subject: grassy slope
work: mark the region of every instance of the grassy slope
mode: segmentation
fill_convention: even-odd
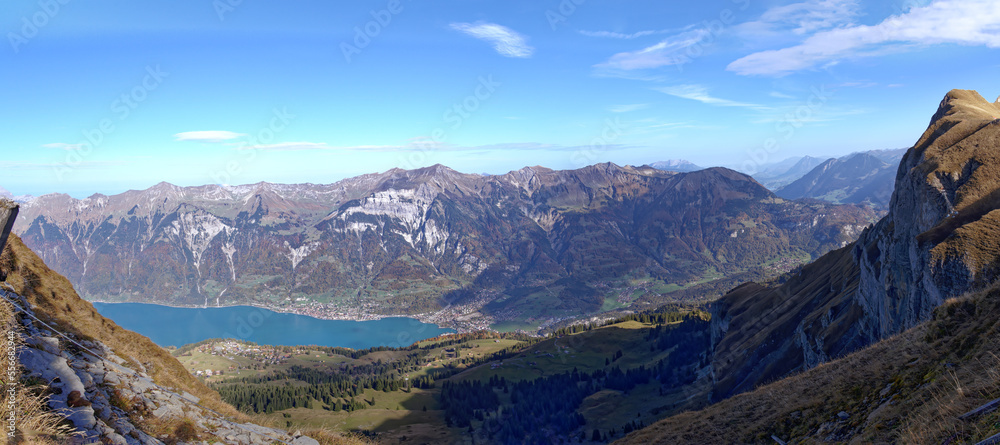
[[[1000,290],[994,289],[973,296],[949,301],[937,310],[935,319],[856,353],[710,406],[700,411],[683,413],[663,420],[624,439],[619,443],[774,443],[771,434],[792,444],[828,441],[859,443],[972,443],[1000,432],[1000,414],[995,412],[965,423],[956,417],[1000,395],[1000,320]],[[849,416],[843,420],[837,417],[841,410]]]
[[[443,413],[438,407],[436,398],[440,387],[427,390],[414,388],[407,392],[382,392],[369,389],[356,399],[376,402],[365,409],[352,412],[325,410],[317,400],[315,409],[295,408],[258,416],[268,423],[281,427],[302,428],[320,428],[341,431],[368,430],[383,434],[380,438],[383,443],[409,442],[422,443],[447,443],[459,437],[462,432],[446,428]],[[406,356],[408,351],[376,351],[355,359],[339,355],[329,356],[325,353],[303,347],[302,353],[296,353],[284,363],[265,366],[261,369],[228,370],[228,365],[260,363],[253,359],[237,356],[230,358],[204,353],[195,348],[180,355],[179,360],[191,371],[208,368],[226,370],[225,375],[209,377],[206,381],[211,382],[283,371],[295,366],[324,369],[333,364],[347,363],[357,365],[370,364],[377,361],[389,361]],[[473,339],[462,343],[474,347],[440,346],[427,350],[425,358],[430,361],[429,365],[406,375],[412,379],[426,374],[431,370],[454,366],[462,367],[458,359],[491,354],[521,342],[513,340]],[[434,339],[417,343],[423,346],[435,343]],[[447,353],[445,349],[455,349],[454,353]]]
[[[80,298],[67,279],[51,270],[12,233],[0,257],[0,269],[8,272],[7,282],[20,294],[26,297],[32,306],[37,316],[63,331],[81,338],[101,341],[114,350],[117,355],[127,360],[130,367],[137,368],[140,363],[158,384],[181,391],[186,391],[200,398],[200,403],[221,413],[242,422],[253,421],[259,423],[270,419],[252,418],[240,412],[221,400],[218,394],[189,373],[169,352],[159,347],[146,337],[124,329],[99,314],[90,303]],[[366,442],[353,438],[346,438],[321,430],[303,431],[318,439],[324,444],[361,444]],[[268,426],[284,426],[272,423]]]
[[[7,281],[20,294],[26,297],[39,317],[67,332],[86,338],[98,340],[112,348],[116,354],[129,361],[131,366],[137,368],[136,364],[141,363],[158,384],[189,392],[201,398],[204,405],[228,415],[240,415],[237,411],[220,399],[217,393],[208,388],[194,377],[166,351],[155,344],[146,337],[124,329],[99,314],[90,303],[79,297],[68,280],[48,268],[37,255],[25,246],[17,235],[11,234],[7,246],[0,257],[0,268],[9,272]]]
[[[499,362],[492,362],[472,368],[453,376],[451,380],[486,380],[495,375],[511,380],[531,379],[570,371],[590,372],[618,367],[626,369],[653,364],[669,355],[670,350],[650,352],[651,342],[645,338],[651,325],[630,321],[575,334],[547,339],[527,347],[515,356]],[[324,410],[319,402],[314,409],[296,408],[274,413],[268,416],[275,423],[291,422],[292,427],[324,427],[342,431],[364,429],[381,433],[380,439],[386,443],[435,442],[456,440],[462,437],[463,431],[445,428],[443,413],[436,404],[439,387],[427,390],[413,389],[409,392],[379,392],[368,390],[358,400],[375,400],[375,405],[353,412]],[[587,430],[619,428],[629,421],[640,420],[647,424],[662,418],[670,407],[665,406],[657,383],[653,382],[626,393],[611,390],[601,391],[584,400],[579,411],[587,420]],[[319,359],[314,351],[294,355],[288,362],[258,370],[228,371],[221,379],[278,371],[297,365],[322,369],[336,362],[362,364],[381,359],[387,361],[406,352],[381,351],[368,354],[356,360],[340,356],[328,357],[324,352]],[[456,361],[471,354],[481,356],[518,344],[517,341],[484,339],[465,342],[476,347],[444,346],[428,350],[425,359],[435,359],[427,369],[459,366]],[[229,366],[229,359],[194,351],[180,359],[191,369],[204,369],[206,363]],[[624,356],[606,366],[605,360],[613,357],[620,349]],[[421,370],[408,374],[411,378],[426,373]],[[445,353],[447,348],[454,348],[458,355]],[[219,381],[220,377],[211,377],[209,381]],[[233,357],[239,361],[249,360],[242,357]]]

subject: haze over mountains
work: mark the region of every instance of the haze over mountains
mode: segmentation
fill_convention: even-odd
[[[775,194],[788,199],[813,198],[835,203],[845,203],[864,204],[879,208],[887,208],[893,188],[897,169],[905,150],[883,150],[855,153],[839,158],[833,158],[826,160],[798,179],[775,190]]]
[[[534,325],[569,317],[579,317],[630,304],[642,295],[655,295],[776,263],[788,267],[849,243],[876,217],[869,208],[785,201],[745,175],[721,167],[686,173],[602,164],[566,172],[531,166],[498,176],[463,174],[442,166],[365,175],[330,184],[177,187],[164,183],[146,190],[77,200],[65,195],[44,195],[24,205],[15,230],[52,267],[69,278],[81,294],[92,300],[153,302],[178,305],[218,305],[251,304],[321,308],[329,316],[427,313],[455,304],[465,313],[480,311],[483,323],[533,320]]]
[[[661,170],[680,172],[688,172],[700,170],[704,168],[697,165],[686,160],[680,159],[672,159],[674,160],[660,161],[649,164],[652,167]]]

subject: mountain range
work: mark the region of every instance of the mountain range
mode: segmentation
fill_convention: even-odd
[[[705,167],[701,167],[689,161],[681,159],[672,159],[674,160],[660,161],[649,164],[649,166],[659,170],[679,172],[688,172],[701,170]]]
[[[852,154],[839,158],[831,158],[823,162],[798,179],[774,191],[777,195],[787,199],[815,198],[835,203],[865,204],[882,210],[888,206],[895,180],[896,171],[905,150],[880,150]]]
[[[811,171],[823,162],[825,158],[821,157],[807,156],[801,156],[787,158],[783,160],[759,166],[754,172],[748,172],[757,180],[771,190],[776,190],[802,177]]]
[[[321,316],[362,317],[374,314],[421,314],[448,309],[480,317],[473,328],[504,321],[526,322],[535,326],[554,320],[577,318],[628,305],[641,295],[655,295],[774,264],[788,268],[851,242],[877,215],[865,207],[793,202],[781,199],[748,176],[721,167],[680,174],[650,168],[601,164],[567,172],[532,166],[497,176],[463,174],[442,166],[365,175],[326,185],[315,184],[178,187],[164,182],[146,190],[76,199],[63,195],[45,195],[23,205],[15,232],[55,270],[69,278],[85,299],[207,306],[244,304],[318,310]]]

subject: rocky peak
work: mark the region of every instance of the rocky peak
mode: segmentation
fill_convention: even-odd
[[[873,334],[880,338],[896,333],[930,317],[932,310],[944,300],[975,289],[985,273],[997,267],[984,262],[978,252],[1000,246],[992,220],[1000,218],[1000,199],[1000,123],[1000,107],[987,101],[975,91],[953,89],[943,99],[924,134],[903,158],[898,171],[889,214],[877,225],[863,234],[856,248],[861,273],[858,300],[872,319]]]
[[[902,159],[897,174],[888,214],[851,245],[820,258],[780,286],[742,286],[713,304],[714,357],[711,371],[716,400],[753,388],[758,384],[808,368],[887,338],[930,318],[941,302],[982,288],[1000,274],[1000,179],[1000,108],[972,91],[954,90],[945,97],[924,134]]]

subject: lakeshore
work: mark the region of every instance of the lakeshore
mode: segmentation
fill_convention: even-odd
[[[277,312],[264,308],[249,306],[207,307],[184,308],[145,303],[110,303],[94,302],[94,307],[104,316],[111,319],[121,326],[146,336],[161,346],[179,346],[213,338],[229,338],[269,345],[303,345],[336,346],[360,349],[378,346],[402,347],[424,339],[457,332],[453,329],[444,328],[409,317],[384,317],[372,320],[339,320],[321,319],[305,315]]]

